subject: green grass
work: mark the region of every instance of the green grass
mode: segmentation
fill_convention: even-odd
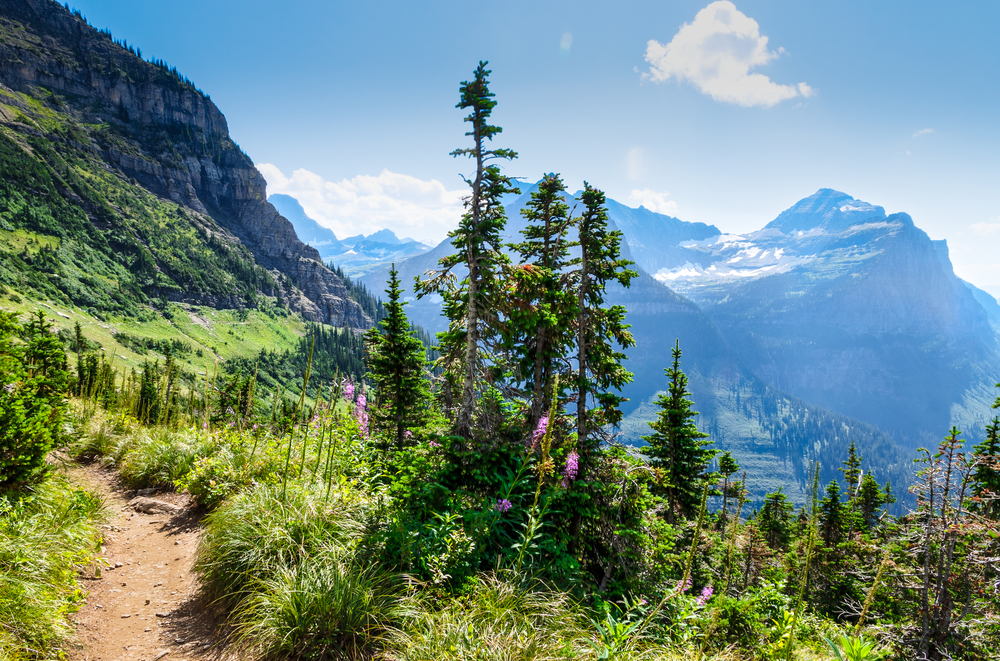
[[[60,649],[74,633],[66,617],[76,611],[86,596],[77,583],[77,568],[91,562],[97,553],[102,538],[97,526],[105,514],[100,496],[76,489],[63,477],[56,475],[48,478],[17,502],[0,499],[0,661],[58,658]]]

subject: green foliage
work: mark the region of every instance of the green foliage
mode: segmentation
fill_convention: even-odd
[[[387,291],[386,315],[379,325],[368,331],[365,336],[367,356],[368,375],[375,388],[375,399],[371,414],[372,426],[376,431],[384,430],[398,451],[407,443],[406,433],[411,429],[421,426],[428,417],[427,412],[430,402],[430,389],[426,367],[426,354],[423,344],[412,332],[404,310],[397,273],[393,265]]]
[[[355,659],[367,657],[375,641],[400,622],[406,612],[401,599],[403,586],[398,578],[342,549],[329,549],[307,562],[294,566],[280,565],[254,585],[254,590],[233,610],[232,619],[236,628],[237,647],[254,658],[267,659]]]
[[[437,292],[444,298],[444,312],[450,322],[448,330],[439,335],[443,370],[460,386],[459,401],[455,403],[453,395],[445,393],[445,414],[457,409],[455,428],[462,437],[471,438],[477,397],[481,393],[486,374],[480,353],[484,344],[491,347],[497,336],[497,312],[501,309],[505,290],[502,281],[502,271],[509,260],[503,250],[502,231],[506,223],[503,195],[519,191],[512,179],[502,174],[500,167],[490,161],[516,159],[517,153],[509,149],[486,149],[486,143],[503,130],[488,123],[496,102],[489,90],[487,62],[480,62],[472,80],[461,83],[459,108],[468,109],[470,113],[464,120],[471,124],[471,130],[465,134],[473,139],[473,147],[453,150],[452,155],[469,157],[476,162],[475,176],[466,179],[471,193],[465,200],[465,211],[457,228],[448,234],[457,252],[440,260],[441,270],[426,280],[417,282],[419,296]],[[467,274],[456,284],[453,270],[462,267]]]
[[[575,244],[569,241],[568,236],[572,221],[569,214],[569,206],[564,202],[565,186],[559,175],[549,174],[538,185],[538,192],[531,192],[531,200],[521,211],[527,223],[522,232],[525,240],[511,246],[518,254],[521,263],[513,270],[507,303],[509,311],[504,328],[506,349],[513,352],[512,362],[520,381],[524,381],[529,401],[529,428],[533,428],[551,403],[553,370],[561,369],[572,345],[577,302],[569,285],[570,250]]]
[[[633,376],[621,365],[626,356],[622,351],[636,344],[625,322],[625,308],[619,305],[605,306],[606,286],[613,282],[627,288],[638,273],[628,268],[633,263],[621,257],[622,232],[609,230],[605,194],[585,181],[582,199],[585,208],[577,223],[580,253],[573,276],[576,296],[576,334],[577,360],[576,387],[578,444],[585,461],[583,471],[599,439],[599,431],[609,425],[617,426],[623,417],[619,406],[626,400],[615,392],[631,382]]]
[[[841,637],[836,643],[828,639],[824,639],[838,661],[877,661],[885,657],[886,652],[878,650],[875,642],[867,640],[863,637]]]
[[[987,426],[985,439],[974,447],[974,456],[977,463],[972,478],[974,482],[972,493],[974,501],[970,506],[974,511],[980,511],[989,518],[995,520],[1000,520],[1000,417],[994,417]],[[1000,408],[1000,398],[997,403],[993,408]]]
[[[667,519],[672,522],[675,516],[690,517],[695,513],[708,466],[716,451],[705,448],[712,442],[702,440],[710,436],[698,429],[693,419],[699,414],[692,410],[693,402],[689,399],[688,378],[680,368],[681,352],[678,339],[672,352],[674,364],[665,370],[669,381],[668,393],[658,396],[656,403],[660,410],[657,419],[649,424],[654,433],[643,438],[649,445],[648,453],[651,458],[651,465],[663,472],[660,488],[667,498]]]
[[[63,477],[53,476],[36,485],[29,496],[18,499],[0,498],[0,658],[18,660],[57,658],[58,651],[72,636],[74,630],[66,616],[77,611],[87,596],[77,583],[77,567],[90,563],[100,548],[101,536],[98,527],[104,516],[102,501],[96,494],[73,489]]]
[[[477,579],[468,596],[443,604],[417,601],[412,607],[414,614],[402,630],[390,633],[386,657],[399,661],[456,661],[470,659],[481,661],[504,661],[508,659],[532,659],[538,661],[550,661],[589,658],[592,649],[583,641],[587,633],[586,621],[567,595],[547,590],[541,585],[518,587],[516,577],[491,574],[485,574]]]
[[[0,312],[0,490],[18,488],[40,478],[44,470],[46,455],[58,440],[66,407],[66,397],[69,381],[65,354],[60,340],[51,330],[51,325],[40,312],[32,319],[20,325],[12,313]]]

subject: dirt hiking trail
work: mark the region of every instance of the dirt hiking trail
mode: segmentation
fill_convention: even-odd
[[[204,608],[197,595],[196,578],[192,569],[200,533],[200,513],[195,510],[189,496],[170,492],[138,493],[122,488],[113,470],[91,465],[70,469],[71,477],[83,487],[101,493],[112,517],[102,528],[104,539],[100,579],[90,567],[81,581],[81,588],[89,593],[85,603],[72,618],[77,628],[77,640],[69,655],[70,661],[220,661],[232,658],[223,648],[221,630],[210,611]]]

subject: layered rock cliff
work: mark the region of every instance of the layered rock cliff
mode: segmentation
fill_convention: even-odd
[[[23,96],[8,100],[16,106],[20,97],[36,119],[48,109],[74,118],[77,127],[98,127],[68,132],[57,139],[99,158],[108,169],[165,200],[169,200],[203,218],[208,233],[247,248],[254,262],[274,274],[288,306],[310,321],[364,328],[372,323],[349,297],[340,279],[322,264],[318,251],[298,240],[292,225],[267,202],[264,178],[229,136],[226,119],[209,97],[164,64],[145,62],[138,53],[114,41],[109,34],[95,30],[80,17],[52,0],[0,0],[0,86]],[[211,294],[173,289],[162,294],[172,299],[211,301]],[[8,116],[6,123],[12,134],[35,131],[41,120],[31,124]]]

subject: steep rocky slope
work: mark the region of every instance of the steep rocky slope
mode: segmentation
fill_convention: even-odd
[[[954,274],[945,242],[932,240],[904,213],[887,215],[884,209],[825,188],[793,205],[761,230],[744,235],[722,235],[680,245],[685,253],[655,274],[658,279],[693,300],[715,322],[754,373],[776,388],[900,435],[911,447],[932,443],[953,423],[977,436],[986,422],[994,384],[1000,374],[1000,351],[984,295],[979,296]]]
[[[308,320],[366,328],[371,322],[348,296],[339,278],[321,264],[319,252],[298,240],[291,224],[266,201],[265,183],[250,159],[230,138],[225,117],[209,98],[165,64],[145,62],[140,55],[51,0],[0,0],[0,147],[5,175],[3,231],[7,233],[5,249],[21,261],[0,274],[10,286],[26,286],[46,296],[56,291],[79,305],[128,313],[130,304],[153,297],[229,307],[257,306],[268,296],[284,302]],[[32,247],[41,243],[54,252],[47,266]],[[19,236],[25,245],[11,251]]]

